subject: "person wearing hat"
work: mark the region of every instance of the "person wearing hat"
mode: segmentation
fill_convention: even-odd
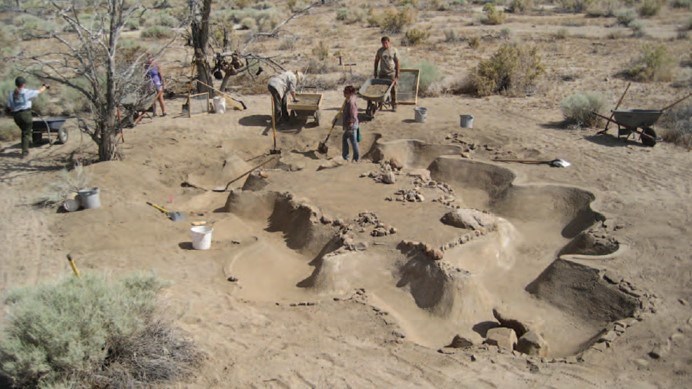
[[[22,76],[15,78],[15,90],[10,93],[7,102],[7,108],[13,117],[15,122],[21,131],[21,136],[22,158],[28,156],[29,151],[29,147],[32,141],[33,123],[31,110],[32,106],[32,100],[49,88],[45,83],[38,90],[25,88],[26,81]]]
[[[288,120],[289,116],[287,106],[287,96],[290,94],[294,103],[299,101],[296,97],[296,88],[299,83],[301,83],[304,77],[300,71],[294,72],[290,71],[286,71],[278,75],[271,77],[268,83],[268,89],[272,96],[274,104],[274,110],[273,114],[276,121],[280,123]]]

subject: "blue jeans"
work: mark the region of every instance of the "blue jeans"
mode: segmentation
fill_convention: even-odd
[[[356,128],[350,129],[345,130],[342,139],[342,156],[345,160],[349,161],[349,140],[353,149],[353,161],[358,161],[360,156],[359,153],[359,148],[357,138],[357,126]]]

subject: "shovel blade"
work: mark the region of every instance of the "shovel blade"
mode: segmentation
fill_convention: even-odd
[[[317,150],[319,153],[326,154],[328,151],[328,146],[324,143],[320,142],[318,146]]]
[[[169,219],[175,222],[176,221],[180,221],[184,220],[184,215],[179,212],[169,212],[168,215]]]

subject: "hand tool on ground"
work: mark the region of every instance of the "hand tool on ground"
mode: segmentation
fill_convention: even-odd
[[[275,105],[273,95],[272,98],[272,116],[271,114],[272,122],[273,146],[269,153],[270,154],[272,155],[281,154],[281,150],[276,148],[276,128],[275,109]]]
[[[74,275],[78,278],[80,278],[80,273],[71,255],[72,254],[67,254],[67,258],[71,268],[72,268]]]
[[[151,203],[152,202],[146,202],[146,204],[151,206],[163,213],[171,220],[174,221],[180,221],[184,219],[184,215],[179,212],[175,211],[170,211],[159,205]]]
[[[613,111],[617,110],[622,102],[631,84],[631,82],[630,81],[627,85],[625,90],[618,101]],[[608,131],[609,125],[614,116],[614,113],[611,113],[610,120],[607,121],[606,124],[605,128],[603,130],[598,132],[597,134],[604,134]]]
[[[247,107],[243,101],[234,98],[226,93],[225,93],[218,89],[214,88],[214,87],[203,82],[198,80],[194,80],[198,83],[217,92],[225,97],[233,101],[235,107],[240,108],[241,106],[243,111],[247,109]]]
[[[317,150],[319,153],[326,154],[328,151],[328,147],[326,143],[327,143],[330,136],[336,124],[339,115],[342,113],[345,106],[346,102],[344,102],[332,121],[332,126],[326,137],[324,141],[319,143],[318,146]]]
[[[494,159],[493,162],[510,162],[530,164],[546,164],[552,167],[567,167],[572,164],[567,161],[562,159],[546,160],[533,160],[511,159]]]
[[[277,159],[279,157],[273,157],[257,165],[251,169],[245,172],[239,176],[228,182],[225,186],[226,187],[218,187],[211,189],[215,192],[225,192],[228,190],[229,186],[243,177],[249,174],[255,170],[263,166],[268,163]]]

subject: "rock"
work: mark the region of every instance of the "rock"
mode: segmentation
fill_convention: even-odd
[[[485,343],[491,345],[495,345],[501,348],[508,350],[513,350],[517,343],[517,339],[516,334],[514,330],[510,328],[500,327],[496,327],[498,328],[493,328],[487,331],[487,335]]]
[[[441,220],[445,224],[460,228],[476,230],[482,227],[492,230],[495,228],[497,219],[494,215],[473,209],[457,209],[457,210],[446,213]]]
[[[390,227],[389,229],[389,233],[391,234],[395,234],[397,233],[397,229],[394,227]]]
[[[516,349],[521,352],[528,355],[543,357],[547,356],[548,352],[548,345],[542,336],[535,331],[529,331],[519,338]]]
[[[502,312],[497,308],[493,308],[492,312],[495,319],[499,322],[501,326],[513,329],[518,337],[521,337],[525,334],[531,330],[527,324],[515,318],[512,318],[507,315],[506,312]]]
[[[382,178],[382,182],[386,184],[393,184],[396,182],[396,178],[394,173],[393,172],[389,172],[384,174],[383,174],[381,178]]]
[[[322,215],[320,219],[320,221],[324,224],[330,224],[334,221],[331,218],[325,215]]]
[[[649,353],[649,356],[654,359],[658,359],[664,357],[670,349],[670,345],[667,340],[664,344],[659,344],[654,347]]]
[[[473,354],[470,356],[470,360],[473,362],[477,361],[478,359],[475,354]]]
[[[389,160],[389,164],[393,169],[400,170],[404,167],[403,165],[397,158],[393,157]]]
[[[367,242],[358,242],[357,244],[356,242],[355,249],[357,251],[364,251],[368,249],[368,247],[369,247]]]
[[[239,279],[233,276],[230,276],[226,279],[230,282],[237,282],[238,280]]]
[[[435,261],[442,260],[444,256],[444,252],[438,249],[435,249],[430,252],[429,253],[430,258]]]
[[[641,358],[633,360],[634,364],[641,368],[644,368],[648,367],[649,363],[647,360]]]
[[[318,166],[317,171],[328,169],[336,168],[344,164],[336,159],[332,159]]]
[[[448,347],[455,348],[469,348],[474,346],[474,343],[470,340],[466,338],[456,334],[451,343]]]
[[[614,331],[611,330],[606,332],[599,337],[598,342],[611,342],[617,338],[618,334]]]
[[[619,275],[610,270],[607,270],[603,275],[604,280],[612,284],[618,284],[623,280],[622,276]]]
[[[417,178],[424,182],[428,182],[431,181],[431,174],[429,170],[425,169],[415,169],[410,171],[407,175],[412,177]]]

